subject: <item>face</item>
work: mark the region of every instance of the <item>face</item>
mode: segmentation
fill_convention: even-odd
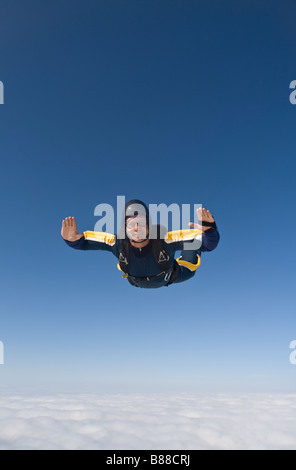
[[[145,241],[147,237],[148,233],[148,228],[147,224],[146,219],[140,216],[136,216],[134,217],[130,217],[126,219],[126,233],[129,239],[135,242],[139,243]]]

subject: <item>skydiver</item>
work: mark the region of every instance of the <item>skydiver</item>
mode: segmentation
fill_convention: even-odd
[[[147,207],[142,201],[134,199],[126,204],[123,216],[123,221],[119,237],[110,233],[87,231],[80,234],[74,217],[67,217],[63,220],[61,234],[66,243],[72,248],[80,250],[103,250],[112,252],[118,260],[118,268],[124,273],[123,277],[128,279],[129,283],[135,287],[148,288],[156,288],[186,281],[193,277],[200,264],[202,252],[213,251],[218,244],[220,238],[215,221],[209,210],[202,208],[196,210],[198,224],[188,223],[192,229],[161,233],[161,226],[153,226],[155,231],[152,238],[149,211]],[[201,242],[197,249],[194,243],[199,235]],[[176,251],[181,251],[180,257],[175,259]]]

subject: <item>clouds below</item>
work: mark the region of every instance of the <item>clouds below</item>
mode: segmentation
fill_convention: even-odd
[[[180,450],[199,449],[295,449],[296,435],[296,395],[240,394],[192,394],[166,395],[162,394],[120,395],[59,395],[30,397],[23,395],[0,396],[0,449],[127,449],[131,450],[144,449]]]

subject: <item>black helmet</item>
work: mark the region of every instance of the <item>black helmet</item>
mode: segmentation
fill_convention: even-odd
[[[136,199],[134,199],[129,201],[125,204],[125,206],[123,220],[125,221],[126,219],[130,217],[134,217],[139,215],[145,217],[148,223],[149,221],[149,210],[146,204],[140,200]]]

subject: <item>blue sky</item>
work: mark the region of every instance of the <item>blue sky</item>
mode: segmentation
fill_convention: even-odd
[[[167,1],[69,1],[3,0],[0,7],[0,77],[5,89],[5,104],[0,106],[1,269],[0,338],[5,348],[5,364],[0,366],[1,387],[65,391],[218,391],[295,392],[296,369],[289,361],[289,343],[296,338],[295,305],[295,139],[296,107],[289,102],[290,82],[296,79],[294,18],[296,8],[292,1],[269,2]],[[153,291],[134,289],[121,277],[112,254],[70,250],[59,236],[62,218],[75,215],[80,230],[93,230],[96,220],[94,210],[98,203],[116,204],[117,195],[142,199],[148,203],[202,204],[214,214],[222,237],[217,250],[202,257],[202,264],[193,281]]]

